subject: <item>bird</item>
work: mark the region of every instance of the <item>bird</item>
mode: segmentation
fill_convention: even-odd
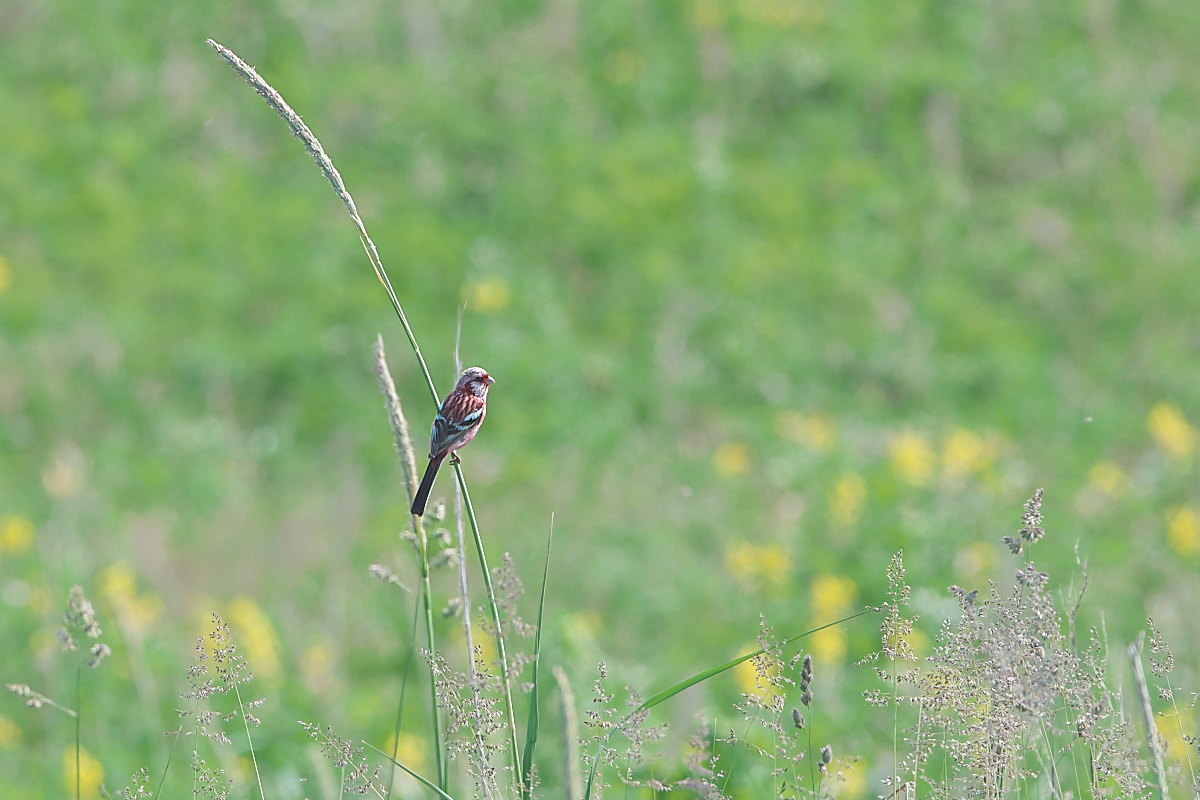
[[[488,389],[496,380],[482,367],[470,367],[462,372],[453,391],[448,394],[441,404],[432,426],[428,465],[413,501],[411,513],[417,516],[423,515],[435,479],[440,467],[448,455],[452,457],[452,463],[457,463],[458,457],[452,453],[467,444],[477,435],[486,415],[486,405]]]

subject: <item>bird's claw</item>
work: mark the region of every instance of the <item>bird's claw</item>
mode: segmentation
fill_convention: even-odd
[[[450,457],[450,465],[457,465],[461,463],[461,459],[459,457],[456,453],[452,453]]]

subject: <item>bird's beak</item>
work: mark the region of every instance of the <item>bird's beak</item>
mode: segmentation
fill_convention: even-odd
[[[486,379],[486,381],[489,386],[495,383],[496,382],[494,378],[492,376],[488,375]]]

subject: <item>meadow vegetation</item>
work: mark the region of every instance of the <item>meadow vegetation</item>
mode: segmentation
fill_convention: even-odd
[[[337,797],[347,788],[394,797],[436,796],[385,754],[459,798],[519,796],[513,775],[535,774],[534,795],[660,797],[1196,797],[1197,569],[1200,565],[1200,397],[1196,336],[1200,75],[1191,68],[1200,6],[1176,1],[879,5],[765,0],[360,4],[335,11],[306,5],[14,3],[3,12],[0,151],[0,525],[0,676],[12,689],[0,711],[0,797],[125,796]],[[462,303],[461,357],[497,376],[486,428],[463,456],[475,513],[456,502],[452,474],[441,476],[426,526],[411,523],[396,409],[402,399],[418,456],[433,409],[427,385],[343,211],[284,128],[203,43],[211,35],[254,63],[316,130],[351,188],[440,390],[450,386]],[[385,412],[374,389],[372,343],[382,330],[396,387]],[[539,739],[528,740],[532,687],[538,687]]]

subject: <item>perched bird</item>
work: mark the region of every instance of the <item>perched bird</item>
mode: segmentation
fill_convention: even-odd
[[[418,516],[423,515],[435,478],[442,463],[446,457],[467,444],[475,437],[485,418],[488,389],[496,381],[482,367],[472,367],[463,371],[454,389],[442,402],[432,427],[428,466],[413,502],[411,513]],[[452,456],[453,462],[457,463],[457,456]]]

